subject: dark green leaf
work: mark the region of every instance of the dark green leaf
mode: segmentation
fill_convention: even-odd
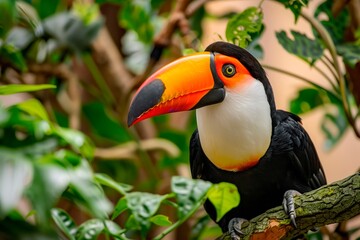
[[[194,240],[200,239],[200,237],[202,234],[206,229],[208,225],[211,220],[210,216],[206,214],[206,215],[203,216],[196,220],[195,224],[192,226],[191,235],[191,239]],[[218,235],[219,236],[222,234]]]
[[[262,59],[264,54],[264,53],[263,49],[259,43],[260,38],[265,29],[265,25],[262,25],[260,31],[255,33],[250,33],[251,38],[252,40],[246,48],[254,57],[258,59]]]
[[[83,112],[93,131],[100,136],[120,143],[129,141],[131,138],[125,127],[119,123],[119,121],[115,119],[106,109],[105,105],[99,102],[93,102],[83,106]]]
[[[99,173],[94,175],[95,180],[100,184],[110,187],[118,192],[123,195],[126,195],[128,191],[129,191],[133,188],[132,186],[127,184],[119,183],[115,181],[109,176],[105,174],[101,174]]]
[[[360,46],[359,46],[355,44],[348,43],[346,44],[338,45],[336,48],[337,51],[340,56],[342,56],[344,62],[351,67],[354,68],[356,64],[360,61]]]
[[[185,177],[176,176],[172,178],[171,186],[172,192],[176,193],[176,197],[178,205],[178,214],[180,218],[183,217],[196,207],[197,204],[204,199],[209,188],[211,187],[211,183],[200,180],[196,180],[184,178]]]
[[[298,91],[298,96],[294,98],[290,101],[290,111],[295,114],[301,114],[306,113],[318,107],[328,103],[341,104],[341,101],[332,93],[328,91],[312,88],[305,88]]]
[[[10,44],[1,44],[1,41],[0,43],[0,64],[7,64],[12,66],[21,71],[25,71],[27,70],[27,66],[24,58],[21,52],[12,45]]]
[[[238,190],[236,186],[230,183],[225,182],[221,182],[223,183],[214,184],[209,190],[207,194],[208,198],[215,208],[217,215],[216,220],[217,222],[229,211],[233,208],[239,205],[240,201],[240,196]]]
[[[169,220],[169,217],[164,215],[158,214],[160,215],[156,215],[150,218],[150,221],[155,224],[159,226],[169,226],[173,223]]]
[[[309,38],[304,34],[291,30],[291,33],[293,37],[293,40],[288,37],[285,31],[276,32],[276,36],[278,41],[283,47],[288,52],[297,56],[312,65],[318,59],[323,56],[323,48],[320,42],[316,40],[313,40]]]
[[[54,221],[59,229],[65,234],[67,238],[71,240],[75,240],[75,237],[74,237],[77,231],[77,227],[74,221],[68,213],[62,209],[58,208],[54,208],[52,209],[51,210],[51,214]]]
[[[318,6],[314,13],[314,17],[318,19],[328,32],[332,38],[333,42],[337,45],[343,43],[344,41],[345,32],[349,25],[350,17],[348,10],[349,9],[345,7],[334,17],[332,8],[334,1],[332,0],[325,0]],[[314,36],[318,38],[318,33],[314,30]]]
[[[114,219],[117,217],[128,208],[127,205],[127,201],[125,197],[122,198],[118,201],[116,205],[113,213],[111,218]]]
[[[248,44],[252,41],[251,34],[257,33],[261,31],[262,26],[263,14],[260,8],[251,7],[238,14],[233,16],[228,22],[225,33],[227,40],[241,47],[246,48]]]
[[[302,8],[307,6],[308,4],[308,0],[276,0],[281,3],[282,3],[285,7],[290,9],[293,12],[295,19],[296,22],[297,20],[300,15]]]
[[[3,38],[8,31],[13,25],[15,21],[16,13],[15,1],[13,0],[0,0],[0,39]]]
[[[54,0],[50,1],[46,0],[33,0],[32,2],[31,0],[32,6],[34,6],[38,13],[40,18],[43,19],[55,13],[56,11],[62,3],[62,1],[60,0]]]
[[[23,192],[28,184],[32,179],[33,175],[33,169],[30,160],[24,155],[22,153],[15,150],[3,147],[0,147],[0,154],[1,158],[0,163],[0,218],[5,217],[7,213],[11,210],[16,207],[20,200],[23,195]]]

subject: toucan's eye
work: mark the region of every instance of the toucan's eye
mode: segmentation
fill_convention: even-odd
[[[222,73],[227,77],[231,77],[235,75],[236,71],[236,69],[234,65],[232,64],[224,64],[222,68]]]

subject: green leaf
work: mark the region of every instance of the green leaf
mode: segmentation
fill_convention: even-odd
[[[71,240],[75,240],[75,235],[77,231],[77,227],[74,221],[68,213],[62,209],[58,208],[54,208],[52,209],[51,210],[51,215],[58,228],[65,234],[67,238]]]
[[[332,9],[334,2],[333,0],[325,0],[318,6],[314,13],[314,17],[318,19],[328,32],[336,46],[339,44],[344,43],[344,36],[346,36],[345,32],[350,24],[350,15],[348,11],[348,8],[344,7],[338,14],[337,12],[336,18],[333,14],[333,10]],[[318,39],[318,33],[313,28],[314,36]]]
[[[150,218],[150,221],[155,224],[159,226],[168,226],[172,225],[172,222],[170,221],[168,216],[163,215],[159,214],[160,215],[156,215]]]
[[[90,159],[93,157],[94,151],[94,146],[90,139],[81,132],[68,128],[63,128],[56,126],[54,128],[54,133],[60,137],[67,143],[76,151],[80,153],[87,158]]]
[[[180,218],[184,217],[186,215],[195,208],[199,201],[202,201],[208,190],[212,184],[209,182],[198,180],[190,179],[178,176],[173,176],[171,183],[171,188],[173,193],[174,191],[178,205],[178,214]]]
[[[55,85],[48,84],[30,85],[20,84],[8,84],[10,85],[6,85],[0,86],[0,95],[5,95],[18,93],[25,92],[39,91],[40,90],[57,88],[56,87]]]
[[[304,34],[291,30],[291,33],[293,37],[293,40],[288,37],[285,31],[276,32],[276,36],[278,41],[286,51],[297,56],[305,61],[310,64],[313,65],[317,59],[323,56],[323,48],[320,42],[316,40],[313,40],[309,38]]]
[[[71,171],[69,171],[71,178],[71,182],[69,186],[68,193],[68,197],[74,201],[80,206],[85,209],[94,216],[103,219],[107,218],[108,214],[112,211],[113,207],[110,201],[106,197],[104,193],[100,187],[93,179],[93,173],[91,168],[89,164],[86,160],[83,160],[80,165],[76,167]]]
[[[238,14],[233,16],[228,22],[225,33],[227,40],[245,49],[252,40],[251,34],[257,33],[261,31],[262,26],[263,14],[260,8],[251,7]]]
[[[123,125],[119,123],[119,121],[114,118],[107,109],[107,108],[103,103],[97,102],[92,102],[84,105],[82,110],[84,114],[86,119],[90,124],[92,131],[100,136],[111,140],[117,142],[121,143],[126,142],[132,139],[127,130]]]
[[[132,186],[127,184],[119,183],[115,181],[109,176],[105,174],[102,174],[98,173],[94,175],[94,179],[100,184],[110,187],[119,192],[120,194],[125,195],[126,195],[128,191],[129,191],[133,188]]]
[[[353,43],[344,43],[346,44],[337,45],[336,49],[339,55],[342,56],[344,62],[351,67],[354,68],[357,63],[360,62],[360,46],[357,45]]]
[[[0,13],[1,11],[0,18],[0,38],[3,38],[8,31],[13,25],[15,21],[16,13],[15,1],[11,0],[0,0]]]
[[[279,2],[285,6],[285,7],[290,9],[293,13],[295,18],[295,23],[300,15],[302,8],[308,6],[308,0],[276,0]]]
[[[116,205],[113,213],[111,219],[115,219],[117,217],[123,212],[127,209],[128,209],[127,204],[127,199],[124,197],[122,198],[118,201]]]
[[[39,17],[42,19],[43,19],[51,15],[55,14],[59,7],[62,9],[66,7],[64,6],[62,6],[62,1],[60,0],[54,0],[50,1],[46,0],[32,0],[31,3],[37,11],[39,13]]]
[[[336,104],[341,104],[341,102],[332,92],[314,88],[303,88],[305,89],[300,89],[297,96],[290,101],[290,111],[295,114],[303,114],[315,109],[316,108],[325,104],[331,103]]]
[[[237,187],[233,184],[225,182],[223,182],[218,184],[214,184],[209,190],[207,194],[208,198],[210,201],[214,206],[217,214],[216,221],[217,222],[229,211],[233,208],[239,205],[240,201],[240,196]]]
[[[43,226],[49,225],[51,223],[49,222],[51,215],[50,210],[57,202],[62,194],[68,186],[70,181],[70,177],[67,171],[63,168],[55,164],[49,163],[36,162],[34,166],[34,175],[33,180],[31,186],[27,189],[26,194],[31,201],[33,207],[36,211],[36,218],[38,223]]]
[[[79,226],[75,237],[76,239],[77,240],[96,240],[98,236],[101,232],[103,232],[105,226],[104,225],[103,220],[97,219],[91,219],[83,223]]]
[[[144,237],[148,231],[150,227],[150,220],[153,215],[157,212],[160,206],[161,202],[170,197],[170,195],[160,195],[148,193],[138,192],[133,192],[126,195],[127,206],[131,211],[135,219],[139,224],[141,228],[141,232]]]
[[[26,62],[21,52],[12,45],[7,43],[3,44],[2,45],[0,40],[0,64],[5,64],[10,65],[19,70],[24,72],[25,70],[26,72],[27,68]]]
[[[16,105],[17,108],[27,113],[40,119],[41,120],[49,121],[49,118],[47,113],[43,105],[36,99],[31,99],[24,101]]]
[[[33,175],[33,169],[30,160],[20,152],[9,148],[0,147],[0,154],[1,158],[0,163],[0,218],[5,217],[7,213],[11,210],[16,207],[20,200],[23,195],[24,190],[32,179]]]
[[[151,43],[154,35],[154,30],[153,23],[155,19],[152,18],[151,7],[150,1],[126,1],[126,3],[122,5],[121,11],[119,13],[119,22],[121,26],[129,30],[133,30],[137,33],[139,40],[145,43]]]

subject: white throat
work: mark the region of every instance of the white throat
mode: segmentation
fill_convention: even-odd
[[[197,122],[201,145],[206,155],[213,164],[219,168],[224,170],[235,171],[243,170],[256,165],[258,161],[265,153],[270,145],[272,130],[272,124],[270,111],[270,107],[263,84],[257,80],[253,79],[247,84],[241,86],[234,90],[226,89],[226,95],[224,100],[220,103],[204,107],[196,110]]]

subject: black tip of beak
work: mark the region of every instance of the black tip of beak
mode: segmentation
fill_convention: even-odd
[[[143,87],[137,94],[133,100],[130,107],[127,122],[128,126],[130,126],[144,113],[150,109],[155,106],[160,102],[162,95],[165,90],[165,86],[161,80],[160,79],[156,79],[151,82]]]

